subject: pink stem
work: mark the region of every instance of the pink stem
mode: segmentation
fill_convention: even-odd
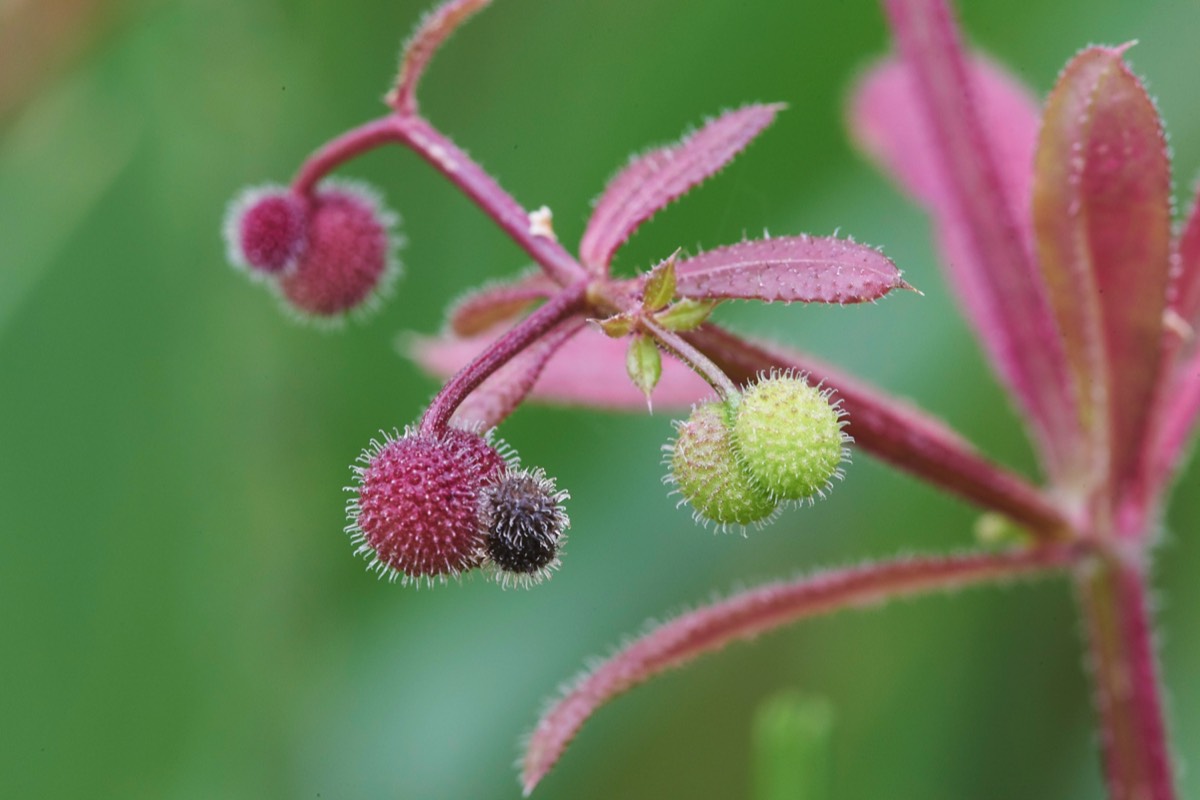
[[[565,286],[586,278],[587,274],[575,259],[553,238],[537,234],[532,230],[528,213],[463,151],[421,117],[393,114],[367,123],[340,136],[323,146],[306,161],[292,183],[294,191],[307,197],[319,180],[346,161],[388,142],[398,142],[410,148],[433,166],[459,188],[515,241],[534,258],[548,275],[559,284]]]
[[[834,571],[793,582],[771,584],[743,593],[661,625],[618,652],[580,680],[541,719],[530,738],[523,762],[522,781],[527,795],[556,762],[571,739],[591,714],[611,698],[660,673],[737,641],[748,639],[786,624],[817,615],[919,593],[1009,579],[1067,567],[1076,562],[1083,551],[1076,547],[1053,546],[1012,552],[908,559]]]
[[[309,196],[316,183],[343,163],[385,143],[400,141],[394,116],[387,116],[364,124],[345,133],[324,145],[305,161],[292,183],[293,190],[300,195]]]
[[[1101,741],[1110,800],[1172,800],[1176,797],[1163,715],[1153,638],[1147,605],[1145,578],[1140,568],[1112,558],[1097,558],[1081,567],[1077,581],[1081,610],[1086,619],[1097,708],[1101,725]]]
[[[842,399],[850,421],[847,430],[861,447],[887,462],[971,502],[999,512],[1030,529],[1037,536],[1046,540],[1061,538],[1070,527],[1065,517],[1040,491],[1020,477],[978,455],[965,441],[894,400],[838,373],[823,364],[794,352],[778,353],[746,341],[715,326],[707,325],[685,337],[714,361],[734,381],[745,385],[771,369],[791,369],[804,372],[834,388]]]
[[[727,400],[738,395],[739,389],[722,370],[710,359],[682,337],[675,333],[667,330],[646,315],[641,318],[640,323],[657,341],[660,345],[670,352],[710,384],[722,400]]]
[[[473,361],[453,376],[434,399],[420,421],[420,431],[424,434],[438,433],[445,429],[454,412],[467,396],[487,378],[560,322],[583,308],[587,289],[587,282],[580,282],[557,293],[554,297],[515,326],[489,347]]]
[[[589,277],[584,269],[554,238],[536,234],[532,231],[528,213],[484,171],[450,140],[419,116],[396,116],[393,121],[399,139],[428,162],[459,188],[505,231],[515,242],[528,252],[555,281],[564,287]]]

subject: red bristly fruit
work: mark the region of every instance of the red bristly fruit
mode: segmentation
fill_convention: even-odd
[[[309,207],[306,243],[293,269],[282,274],[280,280],[281,294],[290,306],[303,314],[319,318],[334,318],[355,310],[371,310],[379,297],[398,273],[398,263],[392,256],[393,244],[390,232],[398,218],[385,209],[376,193],[359,183],[323,182],[315,191]]]
[[[229,260],[252,276],[264,277],[278,275],[294,265],[305,245],[307,222],[306,202],[286,188],[277,186],[265,186],[244,191],[229,205],[224,228]]]
[[[478,516],[484,488],[503,474],[507,467],[504,457],[486,438],[470,431],[449,429],[437,435],[407,431],[402,437],[386,436],[384,442],[373,441],[358,459],[364,466],[352,466],[358,486],[348,487],[355,495],[346,506],[350,524],[345,528],[359,548],[355,551],[371,560],[370,568],[394,580],[431,582],[455,576],[480,565],[483,539]]]

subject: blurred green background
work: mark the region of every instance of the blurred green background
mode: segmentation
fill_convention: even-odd
[[[272,299],[227,268],[218,231],[226,200],[242,185],[286,180],[310,149],[379,111],[400,43],[426,3],[407,0],[302,3],[249,0],[101,3],[84,0],[0,0],[0,773],[0,796],[28,798],[515,798],[518,742],[555,686],[644,624],[741,584],[902,551],[937,551],[970,545],[976,512],[860,455],[831,499],[745,539],[700,530],[660,487],[659,447],[670,434],[668,415],[631,417],[525,407],[500,432],[572,491],[573,532],[562,572],[534,592],[504,591],[482,579],[421,592],[374,580],[341,534],[347,466],[376,430],[411,422],[437,386],[394,351],[399,330],[437,330],[444,304],[467,287],[525,266],[523,254],[419,160],[398,149],[372,154],[343,171],[378,184],[405,219],[407,275],[396,296],[370,323],[327,335],[285,320]],[[905,295],[862,309],[723,307],[721,317],[737,329],[801,344],[942,415],[995,457],[1033,474],[1030,449],[940,280],[924,219],[851,151],[841,121],[843,96],[856,70],[887,47],[879,11],[869,2],[690,3],[641,0],[499,0],[441,53],[422,90],[424,110],[529,206],[550,205],[562,240],[577,242],[592,199],[628,153],[672,138],[707,115],[750,100],[787,101],[791,109],[728,171],[648,225],[617,258],[628,273],[681,246],[713,246],[758,233],[843,232],[885,248],[926,296]],[[1071,597],[1063,581],[919,600],[811,622],[734,649],[636,690],[597,714],[538,792],[539,798],[739,798],[751,791],[751,723],[762,700],[789,688],[825,698],[836,714],[831,773],[835,798],[1101,798],[1102,792]],[[1171,132],[1181,195],[1200,169],[1200,106],[1195,97],[1197,2],[971,0],[962,12],[972,38],[1044,93],[1069,55],[1086,43],[1140,40],[1130,59],[1152,86]],[[1194,466],[1180,481],[1159,566],[1163,654],[1179,762],[1200,763],[1200,511]],[[1184,794],[1200,795],[1195,768],[1183,775]]]

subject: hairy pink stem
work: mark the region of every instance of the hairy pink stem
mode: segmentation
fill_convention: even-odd
[[[532,227],[528,212],[490,176],[448,138],[419,116],[396,116],[393,121],[399,140],[422,157],[460,189],[503,230],[535,259],[551,278],[565,287],[586,278],[587,274],[579,264],[554,238],[536,233]]]
[[[571,739],[596,709],[615,696],[663,672],[736,641],[748,639],[788,623],[837,610],[877,603],[906,595],[1010,579],[1067,567],[1077,561],[1083,551],[1077,547],[1052,546],[1011,552],[906,559],[828,572],[794,582],[769,584],[696,611],[659,626],[601,664],[583,678],[543,716],[531,736],[522,765],[522,782],[527,796],[558,759]]]
[[[396,142],[407,146],[437,169],[465,194],[538,262],[547,275],[563,286],[579,281],[587,275],[582,267],[555,239],[536,233],[531,225],[528,213],[462,150],[421,117],[393,114],[359,126],[324,145],[305,162],[293,181],[293,190],[306,196],[321,178],[345,162],[387,142]]]
[[[420,431],[424,434],[438,433],[445,429],[454,412],[470,393],[488,377],[559,323],[583,308],[587,289],[587,282],[581,282],[562,290],[541,307],[519,323],[451,378],[431,403],[421,420]]]
[[[479,426],[487,430],[498,425],[511,414],[528,396],[540,379],[547,364],[587,323],[580,314],[569,318],[548,332],[498,370],[471,392],[455,411],[450,420],[451,426],[464,427]]]
[[[982,457],[963,440],[896,401],[869,388],[800,353],[774,351],[746,341],[712,324],[684,336],[735,381],[744,384],[756,380],[758,375],[772,369],[790,369],[804,372],[834,388],[842,399],[850,421],[847,430],[861,447],[883,460],[975,504],[999,512],[1030,529],[1037,537],[1048,540],[1064,537],[1070,525],[1059,509],[1029,482]]]
[[[347,132],[325,144],[306,160],[293,180],[292,187],[296,193],[306,196],[310,194],[316,183],[343,163],[385,143],[400,141],[394,116],[387,116],[364,124]]]
[[[1097,558],[1080,568],[1077,581],[1081,611],[1086,619],[1096,703],[1101,725],[1101,740],[1110,800],[1172,800],[1176,797],[1164,722],[1145,580],[1140,568],[1112,558]]]

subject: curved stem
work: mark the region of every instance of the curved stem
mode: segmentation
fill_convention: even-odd
[[[696,610],[654,628],[584,675],[544,714],[530,737],[522,764],[522,781],[527,796],[554,764],[572,738],[596,709],[621,693],[665,671],[726,646],[809,617],[928,592],[1010,580],[1069,568],[1085,552],[1078,546],[1049,546],[1023,549],[1007,553],[977,553],[940,557],[916,557],[829,571],[791,582],[768,584]]]
[[[423,158],[459,188],[515,241],[535,259],[548,275],[561,285],[566,286],[585,279],[588,275],[583,268],[555,239],[535,232],[530,223],[528,212],[452,141],[419,116],[395,116],[394,123],[399,140]]]
[[[343,163],[385,143],[400,141],[395,115],[390,115],[362,125],[343,134],[324,145],[306,160],[292,182],[293,191],[307,197],[318,181]]]
[[[1110,800],[1172,800],[1176,797],[1166,735],[1151,623],[1147,606],[1145,578],[1140,568],[1111,556],[1097,557],[1078,570],[1077,583],[1080,607],[1086,621],[1096,704],[1101,726],[1101,741]]]
[[[436,434],[445,429],[453,413],[468,395],[488,377],[560,322],[583,308],[588,284],[581,282],[561,291],[529,316],[516,325],[469,364],[452,377],[434,399],[421,419],[420,430],[422,434]]]
[[[714,325],[708,324],[684,337],[715,362],[733,381],[744,384],[754,380],[759,373],[773,368],[801,370],[837,390],[849,415],[848,431],[859,445],[879,458],[975,504],[1001,513],[1029,529],[1037,538],[1048,541],[1070,537],[1071,521],[1042,492],[1019,476],[980,456],[971,445],[941,424],[902,403],[848,377],[801,353],[779,350],[748,342]]]
[[[588,277],[585,269],[554,239],[536,232],[526,211],[480,167],[448,138],[419,116],[392,114],[364,124],[327,143],[306,160],[293,180],[292,187],[299,194],[307,196],[319,180],[341,164],[389,141],[403,144],[427,161],[452,182],[519,245],[529,253],[549,276],[563,287]]]
[[[708,382],[714,389],[722,400],[738,397],[739,393],[738,387],[713,361],[677,334],[667,330],[654,321],[649,315],[642,315],[638,323],[656,339],[659,344],[670,352]]]

